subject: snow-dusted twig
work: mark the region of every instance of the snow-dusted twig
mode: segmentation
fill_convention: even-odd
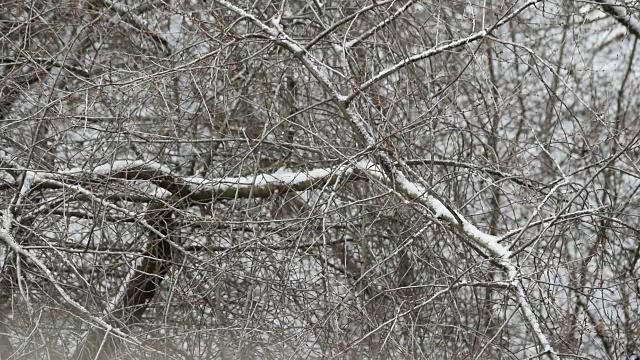
[[[629,13],[628,13],[624,4],[619,4],[609,0],[595,0],[595,2],[601,4],[603,11],[611,16],[624,26],[633,34],[638,38],[640,38],[640,22],[634,17]]]
[[[388,0],[384,1],[377,1],[360,9],[352,14],[343,18],[324,30],[323,32],[319,34],[310,41],[305,45],[305,49],[308,51],[320,40],[334,31],[339,27],[365,13],[377,7],[381,7],[393,2],[393,0]]]
[[[357,45],[368,38],[374,34],[382,28],[386,26],[394,20],[399,16],[408,10],[412,5],[419,0],[409,0],[395,12],[390,16],[369,29],[362,34],[358,37],[348,42],[344,45],[344,49],[347,50]]]
[[[475,33],[469,36],[451,42],[445,45],[437,46],[418,54],[408,57],[389,67],[383,70],[368,80],[363,83],[353,92],[347,96],[345,100],[349,102],[358,96],[362,92],[377,82],[387,77],[405,67],[413,63],[433,56],[438,54],[467,44],[481,39],[485,37],[497,28],[507,23],[527,8],[541,1],[542,0],[530,0],[512,13],[502,19],[489,28]]]
[[[127,341],[137,345],[142,345],[139,341],[118,329],[111,326],[102,319],[95,316],[84,307],[73,299],[61,286],[49,269],[37,258],[32,254],[21,247],[15,240],[9,231],[5,230],[4,226],[0,228],[0,239],[10,248],[18,254],[24,257],[39,268],[45,276],[50,282],[61,296],[64,301],[73,308],[77,310],[88,320],[94,324],[106,330]]]
[[[273,40],[296,56],[309,71],[332,96],[345,117],[351,124],[361,138],[364,145],[374,153],[381,167],[383,180],[394,183],[398,192],[407,200],[419,203],[431,210],[439,219],[448,223],[451,227],[495,259],[496,263],[500,265],[507,274],[509,283],[513,284],[525,319],[538,341],[550,358],[554,360],[559,359],[542,330],[522,286],[518,282],[518,270],[510,260],[510,251],[499,243],[500,237],[484,233],[464,218],[462,214],[452,210],[450,206],[442,202],[434,192],[420,184],[410,181],[401,169],[396,166],[396,162],[405,163],[386,150],[377,147],[377,135],[374,131],[354,109],[349,107],[349,98],[342,95],[335,84],[330,81],[317,65],[318,61],[309,54],[296,42],[280,30],[270,27],[252,15],[225,0],[216,1],[241,16],[246,17],[272,37]],[[528,7],[540,1],[534,0],[528,2],[523,6],[510,15],[497,22],[493,27],[452,43],[447,46],[458,46],[483,37],[490,33],[493,29],[507,22]],[[377,78],[385,77],[412,62],[417,61],[429,55],[429,51],[410,58],[384,71]],[[369,85],[376,81],[374,76]],[[358,94],[352,94],[354,98]]]

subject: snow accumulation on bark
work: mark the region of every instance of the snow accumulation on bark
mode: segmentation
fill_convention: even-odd
[[[299,58],[302,63],[309,71],[337,101],[341,111],[363,140],[365,146],[372,149],[375,155],[380,156],[381,164],[389,174],[385,174],[383,179],[387,182],[397,186],[401,195],[410,201],[416,201],[426,206],[440,218],[445,220],[455,228],[459,229],[465,237],[489,252],[504,269],[509,277],[509,281],[514,285],[525,320],[529,324],[537,339],[544,349],[545,354],[553,359],[558,359],[549,342],[539,326],[539,322],[532,309],[521,285],[517,284],[517,278],[518,271],[509,259],[510,252],[505,247],[498,243],[499,238],[485,233],[478,229],[458,213],[453,214],[448,207],[414,182],[410,181],[392,162],[393,156],[386,151],[376,147],[376,135],[370,127],[348,103],[359,96],[363,90],[409,64],[445,50],[436,48],[405,59],[393,66],[385,69],[364,83],[357,90],[345,97],[317,66],[310,61],[310,55],[298,52],[302,47],[294,41],[287,37],[281,44]],[[505,17],[495,24],[492,28],[481,31],[469,37],[452,42],[449,46],[454,47],[460,46],[485,37],[491,30],[505,23],[528,7],[540,1],[533,0],[520,7],[509,16]],[[277,32],[243,10],[223,0],[218,0],[219,3],[240,15],[249,17],[252,21],[272,36]]]
[[[610,15],[619,22],[626,27],[632,33],[636,36],[640,38],[640,22],[634,17],[627,13],[626,7],[623,2],[616,2],[609,0],[596,0],[596,2],[601,4],[604,11]]]

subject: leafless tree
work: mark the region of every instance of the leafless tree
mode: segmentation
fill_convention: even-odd
[[[0,15],[0,359],[442,359],[631,359],[640,349],[640,125],[635,94],[640,82],[636,51],[640,30],[640,4],[631,0],[564,1],[292,0],[164,0],[1,0]]]

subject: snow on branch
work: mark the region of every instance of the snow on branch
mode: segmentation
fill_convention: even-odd
[[[620,4],[613,2],[610,0],[597,0],[594,2],[601,4],[603,11],[611,16],[624,26],[633,34],[638,38],[640,38],[640,22],[634,17],[629,13],[628,13],[624,4]]]
[[[511,253],[507,247],[499,243],[502,238],[498,236],[494,236],[483,232],[467,220],[457,211],[453,212],[427,189],[418,183],[408,180],[401,170],[397,169],[393,166],[394,179],[398,192],[408,200],[416,202],[428,208],[440,219],[449,224],[454,231],[458,231],[462,236],[489,253],[494,259],[496,263],[502,267],[507,275],[507,281],[514,286],[514,290],[517,296],[518,303],[522,309],[524,319],[529,325],[535,336],[544,349],[544,353],[554,360],[558,360],[559,358],[545,335],[542,331],[538,320],[534,313],[523,287],[519,283],[519,270],[510,260]],[[384,176],[381,171],[375,171],[380,176]],[[387,179],[388,183],[392,181]]]
[[[456,211],[455,214],[437,198],[430,194],[430,192],[420,184],[408,180],[402,172],[396,169],[394,174],[397,189],[406,199],[417,202],[428,208],[432,211],[436,218],[443,220],[457,228],[468,238],[495,257],[507,259],[510,254],[507,248],[497,242],[502,238],[484,233],[475,226],[465,219],[463,215]],[[368,173],[372,175],[384,176],[384,173],[379,169],[372,169],[370,166]],[[390,181],[380,177],[381,181]]]
[[[384,1],[376,1],[369,5],[363,7],[349,15],[344,17],[332,25],[328,27],[314,38],[306,44],[305,49],[308,51],[318,42],[323,38],[335,31],[339,27],[349,22],[363,14],[375,8],[385,6],[395,1],[393,0],[386,0]]]
[[[530,0],[512,13],[496,23],[492,27],[475,33],[467,37],[456,40],[445,45],[437,46],[418,54],[408,57],[389,67],[383,70],[368,80],[363,83],[353,92],[346,97],[346,102],[350,102],[362,92],[377,82],[387,77],[405,67],[415,62],[431,57],[435,55],[481,39],[488,35],[497,28],[505,24],[515,17],[527,8],[541,1],[542,0]]]
[[[386,26],[407,10],[415,3],[419,0],[409,0],[393,14],[365,32],[357,38],[350,41],[345,44],[344,47],[346,49],[352,48],[368,38],[382,28]]]
[[[440,218],[445,220],[460,230],[468,238],[495,257],[506,263],[511,264],[508,260],[510,253],[508,249],[498,243],[499,237],[493,236],[480,231],[460,214],[436,197],[434,193],[418,184],[408,180],[402,171],[396,166],[392,156],[379,148],[377,152],[383,170],[394,178],[383,179],[396,184],[401,194],[410,200],[419,202],[426,206]],[[313,65],[302,47],[280,30],[268,26],[249,13],[223,0],[218,0],[219,3],[240,15],[248,18],[299,58],[316,79],[332,94],[339,104],[343,112],[362,138],[367,147],[375,148],[376,140],[373,131],[353,108],[345,108],[349,97],[341,95],[335,85],[331,82]],[[459,40],[439,48],[433,49],[410,58],[410,63],[432,55],[486,36],[494,29],[506,23],[530,6],[541,0],[530,0],[524,5],[489,28],[464,39]],[[397,65],[386,70],[386,76],[409,64],[402,62]],[[269,187],[267,179],[263,177],[259,180],[254,178],[254,184]],[[372,85],[376,76],[367,82]],[[226,182],[220,181],[219,186]],[[382,174],[379,170],[375,174]]]
[[[372,150],[383,172],[375,171],[383,180],[394,185],[399,193],[407,200],[417,202],[427,207],[441,219],[446,221],[451,227],[473,243],[490,253],[507,274],[509,283],[514,285],[523,316],[547,355],[554,360],[559,359],[542,330],[522,286],[518,280],[519,271],[509,258],[510,251],[498,242],[500,238],[481,231],[440,199],[433,191],[409,180],[402,170],[408,168],[404,162],[385,150],[376,146],[376,135],[373,130],[353,107],[349,107],[351,100],[360,94],[362,90],[413,62],[484,37],[497,27],[506,23],[528,7],[541,0],[531,0],[508,16],[499,21],[490,28],[444,46],[433,49],[406,59],[376,75],[355,92],[348,96],[341,94],[337,86],[329,80],[317,66],[319,62],[310,55],[294,40],[285,34],[282,29],[269,27],[254,16],[225,0],[217,0],[218,3],[226,7],[240,16],[247,18],[270,35],[276,43],[290,51],[298,59],[332,96],[343,114],[359,135],[367,148]],[[401,166],[397,166],[397,161]]]
[[[111,163],[100,165],[90,170],[72,169],[61,173],[65,175],[78,176],[97,176],[141,180],[147,180],[168,190],[177,189],[185,196],[196,201],[214,201],[220,199],[232,199],[252,197],[268,197],[276,193],[281,193],[289,191],[301,191],[335,184],[340,181],[347,181],[361,177],[360,171],[371,167],[372,163],[367,161],[359,162],[355,166],[344,164],[339,166],[306,170],[298,170],[280,169],[272,173],[260,173],[237,177],[226,177],[207,179],[200,177],[183,177],[173,173],[165,166],[155,162],[135,160],[118,160]]]
[[[30,172],[14,163],[12,167],[16,170],[27,172],[26,182],[21,189],[21,197],[26,196],[29,191],[38,186],[49,188],[72,188],[71,185],[62,184],[64,178],[86,178],[97,177],[109,179],[119,179],[149,181],[157,186],[166,190],[159,198],[163,199],[178,191],[184,196],[196,201],[215,201],[221,199],[234,199],[251,197],[260,198],[268,197],[276,193],[282,193],[290,191],[301,191],[333,185],[339,182],[344,182],[363,178],[365,169],[370,173],[379,171],[372,169],[373,163],[369,161],[363,161],[352,164],[344,164],[337,166],[307,170],[303,169],[299,170],[280,169],[272,173],[259,173],[236,177],[225,177],[208,179],[200,177],[185,177],[174,173],[166,166],[153,161],[131,160],[117,160],[110,163],[99,165],[89,169],[75,168],[57,172]],[[97,194],[73,188],[82,196],[89,196],[99,198]]]
[[[509,259],[510,251],[498,242],[502,238],[484,233],[457,212],[454,213],[421,184],[408,180],[405,175],[392,164],[393,178],[389,177],[382,167],[370,161],[360,161],[353,165],[345,164],[332,168],[322,168],[304,171],[279,170],[270,174],[257,174],[248,176],[207,179],[195,177],[181,177],[171,173],[168,168],[158,163],[150,162],[124,160],[98,166],[88,171],[74,169],[58,173],[42,173],[29,177],[33,187],[40,183],[55,187],[68,188],[127,215],[135,217],[133,214],[111,203],[106,203],[96,195],[76,185],[69,185],[52,179],[63,176],[104,176],[116,178],[145,179],[152,182],[156,178],[173,181],[180,188],[190,192],[191,198],[200,199],[238,198],[247,196],[266,197],[278,191],[299,191],[356,179],[371,178],[377,179],[395,187],[397,192],[407,200],[421,204],[430,209],[437,218],[445,222],[488,253],[503,267],[508,275],[508,282],[514,286],[526,320],[530,325],[539,341],[552,359],[558,359],[543,333],[521,285],[516,285],[518,281],[518,270]],[[0,229],[0,238],[17,252],[37,261],[31,254],[17,246],[6,229]],[[155,230],[142,219],[137,219],[143,226],[151,231]],[[74,308],[78,306],[68,295],[63,294]],[[47,268],[42,264],[36,264],[46,274]]]
[[[63,288],[55,278],[52,272],[36,257],[17,243],[10,232],[2,226],[0,228],[0,241],[1,241],[18,254],[24,257],[42,271],[45,276],[68,305],[75,309],[93,324],[123,339],[137,345],[141,345],[140,341],[125,333],[121,330],[113,327],[100,318],[95,316],[79,303],[74,300]]]
[[[110,325],[103,319],[94,315],[81,304],[74,300],[61,285],[56,279],[54,275],[49,268],[32,253],[21,246],[15,239],[12,233],[12,227],[15,222],[10,204],[3,212],[0,227],[0,240],[4,245],[36,266],[43,273],[45,278],[52,284],[54,288],[60,295],[65,303],[94,325],[107,331],[129,342],[137,345],[141,345],[140,341],[127,334],[121,330]],[[38,175],[30,171],[26,171],[16,203],[21,202],[23,197],[26,196],[34,184],[40,179]],[[2,260],[5,261],[6,253],[4,246],[2,246]]]

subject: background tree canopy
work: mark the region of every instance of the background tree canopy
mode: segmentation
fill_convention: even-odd
[[[0,10],[0,359],[620,359],[640,353],[640,127],[636,94],[640,81],[636,50],[640,29],[640,5],[634,0],[559,1],[303,0],[2,0]]]

